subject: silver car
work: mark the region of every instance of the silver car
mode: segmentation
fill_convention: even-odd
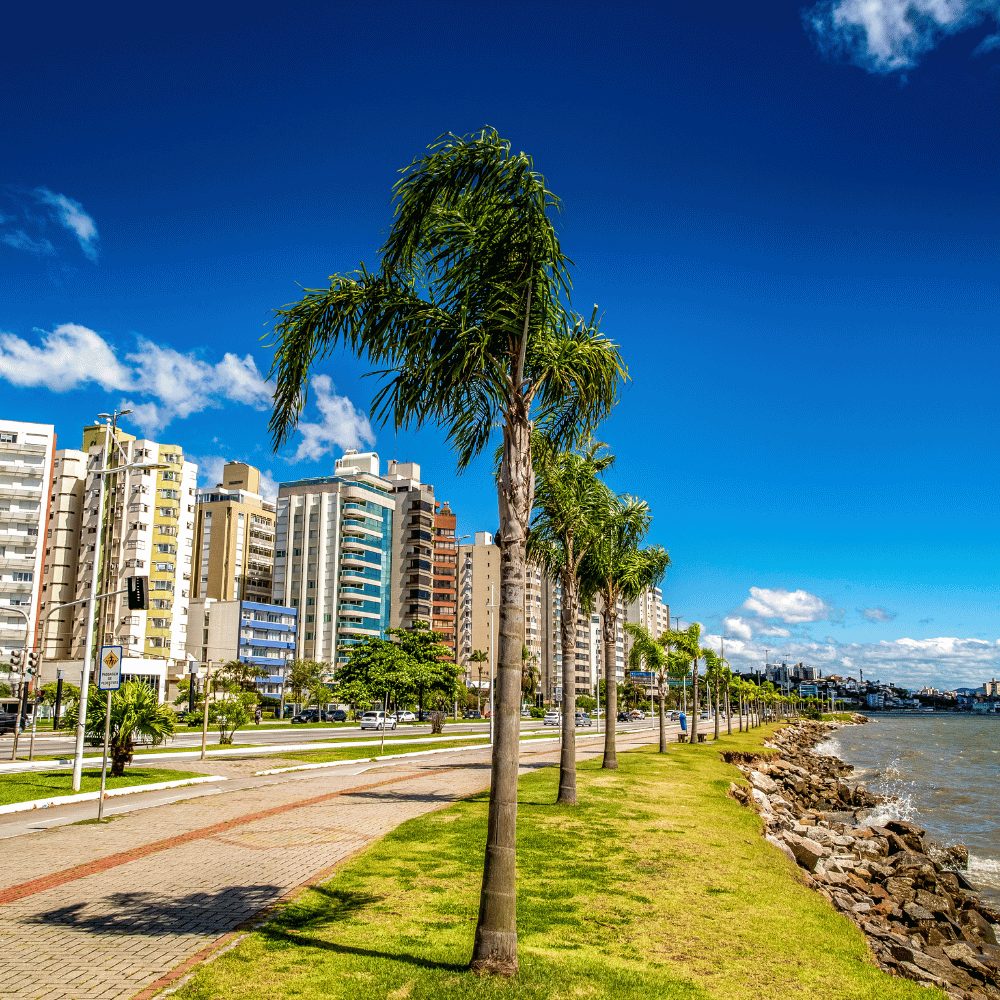
[[[383,730],[387,728],[395,730],[397,723],[395,717],[383,711],[371,711],[363,713],[359,726],[363,730]]]

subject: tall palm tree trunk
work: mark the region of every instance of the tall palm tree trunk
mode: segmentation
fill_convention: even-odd
[[[603,638],[606,693],[606,723],[604,752],[602,769],[618,769],[616,747],[617,703],[617,674],[616,651],[617,602],[605,600],[603,620]]]
[[[659,678],[659,699],[658,712],[659,734],[659,753],[667,753],[667,747],[665,721],[665,714],[664,675],[661,671]]]
[[[720,733],[720,679],[717,675],[714,681],[714,728],[713,739],[718,741]]]
[[[724,689],[725,703],[725,708],[727,719],[727,735],[732,736],[731,704],[729,685],[728,687],[728,683]]]
[[[516,885],[516,831],[521,679],[521,655],[525,634],[524,604],[527,528],[533,503],[533,475],[530,442],[530,427],[526,406],[518,412],[508,412],[503,435],[503,455],[498,493],[501,559],[497,688],[494,696],[493,747],[487,838],[479,913],[470,968],[476,972],[512,975],[517,972]]]
[[[561,643],[562,657],[562,737],[560,759],[560,772],[557,804],[575,805],[577,801],[576,782],[576,750],[575,731],[576,699],[575,688],[577,606],[578,602],[575,572],[562,573]]]
[[[699,684],[698,659],[694,658],[693,663],[692,709],[690,732],[690,741],[692,744],[697,743],[698,727],[700,709],[699,698]]]

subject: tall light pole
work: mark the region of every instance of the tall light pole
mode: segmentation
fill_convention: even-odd
[[[101,451],[101,468],[95,470],[95,476],[99,479],[96,533],[90,595],[87,601],[87,620],[78,712],[72,781],[72,790],[77,793],[81,787],[83,755],[86,731],[90,670],[94,654],[94,633],[99,601],[110,594],[100,594],[102,549],[103,534],[106,528],[105,519],[106,479],[120,472],[137,471],[147,472],[169,467],[162,463],[134,463],[115,466],[109,463],[111,444],[117,444],[116,432],[118,418],[131,412],[130,410],[116,411],[111,414],[101,413],[98,418],[105,418],[104,431],[104,440]]]

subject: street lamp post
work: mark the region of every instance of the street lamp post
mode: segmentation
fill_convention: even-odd
[[[101,451],[101,467],[94,472],[99,481],[97,519],[90,597],[87,603],[87,624],[86,628],[72,779],[72,791],[80,791],[85,738],[91,662],[94,656],[94,629],[99,599],[112,595],[99,593],[101,578],[102,536],[105,529],[105,515],[106,479],[120,472],[135,471],[149,471],[169,467],[162,463],[134,463],[117,466],[109,465],[111,444],[117,441],[116,435],[118,418],[131,412],[127,409],[97,415],[106,420],[104,427],[104,441]]]

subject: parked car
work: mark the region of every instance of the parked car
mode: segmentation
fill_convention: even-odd
[[[584,712],[577,712],[575,718],[575,726],[592,726],[593,722],[588,714]]]
[[[363,730],[369,729],[374,730],[383,730],[387,728],[394,730],[397,726],[397,721],[391,714],[383,711],[369,711],[363,713],[360,722],[360,728]]]
[[[326,712],[315,708],[308,708],[303,710],[298,714],[293,716],[291,720],[292,724],[298,724],[322,722],[331,721]]]
[[[328,720],[334,722],[348,722],[348,715],[346,711],[342,709],[336,709],[328,713]]]
[[[427,722],[431,721],[431,717],[433,714],[433,710],[427,709],[422,709],[419,714],[419,722]]]
[[[401,722],[412,723],[417,721],[417,715],[413,712],[409,710],[400,710],[395,713],[396,721]]]
[[[628,713],[624,711],[620,711],[617,715],[617,722],[627,722],[631,721]]]
[[[526,706],[522,706],[521,713],[520,713],[522,718],[531,718],[531,713],[530,708]]]
[[[561,715],[559,711],[553,710],[547,710],[543,718],[543,725],[559,726],[561,723]]]
[[[13,733],[16,726],[20,704],[19,698],[14,697],[0,699],[0,734],[7,733]]]
[[[480,711],[476,710],[466,710],[463,717],[466,719],[482,719],[484,716]]]

